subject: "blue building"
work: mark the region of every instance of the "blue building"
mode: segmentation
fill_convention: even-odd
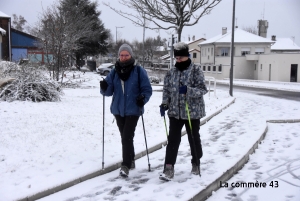
[[[12,57],[12,61],[16,62],[20,60],[21,59],[28,58],[29,54],[29,52],[38,50],[38,43],[39,39],[33,36],[15,29],[11,28],[11,41]]]

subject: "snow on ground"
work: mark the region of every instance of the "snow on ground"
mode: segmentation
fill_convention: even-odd
[[[220,176],[224,172],[239,160],[252,146],[254,142],[263,132],[266,125],[265,120],[270,118],[272,112],[272,118],[288,118],[291,116],[299,118],[299,110],[298,103],[293,101],[278,101],[273,98],[256,96],[239,93],[236,93],[237,98],[235,103],[201,127],[201,133],[204,155],[201,161],[201,166],[202,178],[190,174],[191,167],[190,162],[190,152],[187,137],[184,136],[181,143],[179,153],[175,167],[175,176],[173,181],[169,182],[163,182],[158,179],[158,175],[162,171],[165,151],[165,148],[150,154],[150,158],[152,169],[151,173],[147,171],[147,157],[137,160],[137,168],[130,173],[129,179],[124,179],[118,178],[118,170],[112,172],[87,181],[65,190],[42,199],[42,201],[59,200],[144,200],[188,200],[194,195]],[[299,147],[299,140],[300,132],[296,127],[293,131],[295,134],[294,142],[295,147]],[[290,189],[290,186],[283,186],[280,180],[279,186],[276,192],[282,195],[286,194],[285,188]],[[289,191],[288,195],[291,199],[296,201],[299,195],[298,191]],[[288,160],[294,158],[289,156],[289,152],[285,152],[282,157],[284,157]],[[246,178],[245,181],[250,182],[256,182],[251,178]],[[226,200],[227,195],[215,200]],[[259,165],[256,166],[253,163],[257,171],[261,171]],[[254,178],[260,182],[265,181],[258,178]],[[282,199],[271,199],[277,201]],[[295,180],[292,177],[287,179]],[[300,158],[296,154],[295,158]],[[268,191],[263,191],[259,193],[264,193]]]
[[[87,81],[83,82],[83,89],[66,89],[62,101],[57,103],[5,102],[0,102],[0,125],[1,129],[0,164],[1,179],[0,184],[0,200],[12,200],[28,196],[95,171],[101,169],[102,157],[102,138],[103,98],[99,93],[99,84],[100,76],[92,73],[84,73]],[[159,180],[158,176],[162,170],[165,152],[165,147],[149,155],[152,172],[148,172],[148,163],[146,156],[136,161],[137,168],[131,172],[128,179],[118,179],[118,170],[92,179],[40,200],[168,200],[187,200],[204,188],[239,160],[250,148],[263,132],[268,119],[300,119],[299,109],[299,103],[295,101],[279,100],[274,98],[235,92],[236,102],[201,127],[200,131],[204,153],[201,163],[202,178],[191,175],[190,152],[187,137],[183,136],[175,169],[175,177],[173,181],[166,183]],[[271,151],[272,145],[266,139],[259,149],[269,150],[270,154],[247,164],[256,169],[257,174],[253,175],[253,168],[244,168],[239,172],[246,171],[240,176],[242,181],[251,182],[255,179],[260,182],[268,181],[267,171],[273,165],[279,166],[284,160],[291,165],[286,167],[295,172],[296,177],[283,178],[293,184],[299,185],[299,164],[299,153],[295,151],[291,154],[289,147],[299,151],[300,133],[298,124],[291,124],[292,127],[283,127],[282,130],[276,128],[271,130],[266,134],[279,136],[283,133],[291,133],[290,141],[280,138],[283,144],[278,152],[282,155],[277,163],[275,154]],[[150,101],[146,106],[144,116],[148,148],[166,140],[165,130],[163,120],[160,116],[158,107],[161,101],[162,92],[154,91]],[[121,143],[117,127],[109,110],[110,98],[105,98],[105,167],[121,161]],[[217,98],[205,96],[207,115],[212,113],[232,100],[227,91],[217,90]],[[291,186],[278,179],[279,185],[276,192],[283,196],[288,200],[299,200],[300,191],[287,191]],[[145,144],[141,119],[136,130],[135,143],[136,153],[145,150]],[[263,189],[259,192],[252,193],[251,188],[249,196],[253,200],[265,200],[260,198],[261,194],[268,192]],[[227,192],[214,200],[228,200]],[[269,172],[274,179],[279,177],[278,172]],[[212,198],[219,195],[218,190]],[[240,195],[248,196],[247,192]],[[275,200],[280,200],[275,194]],[[157,86],[153,89],[162,89]],[[259,154],[259,150],[253,156]],[[251,176],[241,177],[248,174]]]
[[[64,90],[64,95],[61,102],[45,102],[37,103],[16,101],[11,103],[5,102],[0,102],[0,126],[1,130],[0,143],[0,172],[1,176],[0,185],[0,200],[6,201],[24,197],[61,184],[87,174],[101,169],[102,165],[102,147],[103,97],[99,92],[99,82],[102,78],[97,74],[89,72],[84,74],[75,73],[76,81],[81,84],[81,88],[77,89],[68,88]],[[166,140],[166,136],[163,118],[160,117],[159,106],[161,104],[162,92],[153,92],[151,100],[145,107],[146,111],[144,117],[148,148]],[[105,99],[105,165],[106,167],[121,161],[121,142],[119,132],[113,117],[110,112],[110,108],[111,96]],[[226,93],[218,93],[219,99],[205,96],[207,116],[211,114],[231,101],[233,99]],[[145,143],[141,119],[140,119],[136,130],[135,145],[136,153],[145,150]],[[154,87],[154,89],[160,89],[163,87]],[[71,73],[68,78],[73,79]]]
[[[222,184],[223,187],[211,196],[207,201],[234,200],[249,200],[253,201],[258,200],[299,201],[300,199],[300,139],[300,123],[292,123],[290,124],[269,124],[269,130],[267,135],[255,153],[250,158],[247,164],[235,176],[225,183]],[[254,184],[257,182],[266,184],[266,186],[257,188],[255,186],[250,188],[240,187],[247,182],[253,182]],[[234,185],[238,184],[236,188],[234,188],[230,185],[236,186]],[[228,187],[225,187],[227,182]]]

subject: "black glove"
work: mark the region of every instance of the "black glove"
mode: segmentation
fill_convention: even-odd
[[[106,81],[107,80],[102,79],[104,80],[100,81],[100,86],[103,91],[106,91],[107,87],[108,89],[108,85]]]
[[[144,98],[144,95],[139,95],[136,99],[136,103],[139,107],[143,107],[145,103],[144,100],[145,96]]]
[[[168,110],[168,106],[166,104],[162,104],[158,107],[160,107],[160,110],[161,116],[165,116],[165,111]]]

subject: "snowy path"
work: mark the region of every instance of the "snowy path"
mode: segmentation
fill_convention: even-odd
[[[64,89],[65,94],[62,98],[62,102],[43,102],[39,103],[15,101],[16,102],[0,102],[0,126],[1,130],[0,141],[0,200],[7,201],[16,200],[32,196],[69,182],[80,179],[86,175],[99,171],[102,166],[102,138],[103,98],[99,93],[99,84],[100,76],[93,73],[86,73],[79,78],[82,83],[82,87],[77,89]],[[162,92],[154,92],[150,102],[146,104],[144,117],[146,130],[147,142],[149,148],[166,140],[165,127],[159,112],[159,106],[161,102]],[[119,132],[110,110],[111,97],[107,97],[105,103],[105,168],[120,162],[122,157],[121,150],[121,141]],[[226,92],[220,92],[216,98],[205,96],[207,117],[233,100]],[[134,140],[136,154],[145,150],[145,144],[142,123],[140,118],[137,126]]]
[[[164,148],[150,155],[150,160],[152,171],[147,172],[147,157],[137,160],[137,166],[136,170],[131,171],[128,179],[121,179],[117,178],[118,170],[82,183],[70,188],[47,197],[40,200],[63,200],[67,201],[76,200],[188,200],[216,179],[243,157],[246,152],[250,149],[264,131],[267,119],[289,119],[292,117],[300,118],[299,109],[299,103],[292,101],[287,102],[267,97],[262,97],[248,94],[236,93],[236,103],[219,114],[206,124],[201,127],[201,135],[204,152],[204,156],[201,160],[201,167],[202,177],[192,176],[190,172],[191,167],[188,141],[186,136],[182,137],[179,153],[175,167],[175,177],[173,181],[165,183],[158,179],[158,175],[162,170],[165,152]]]
[[[252,201],[259,200],[297,201],[300,200],[300,127],[300,123],[292,123],[288,124],[269,124],[269,129],[265,139],[253,155],[251,156],[249,161],[242,170],[241,170],[232,178],[226,182],[230,186],[226,187],[224,182],[223,186],[225,186],[218,191],[206,201],[232,200],[230,199],[239,200],[248,200]],[[251,188],[241,187],[232,188],[231,184],[252,182],[255,183],[257,181],[266,183],[266,187],[262,188],[250,187]]]

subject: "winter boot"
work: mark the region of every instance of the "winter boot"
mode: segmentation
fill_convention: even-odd
[[[131,170],[135,169],[135,161],[133,159],[131,165],[130,171]]]
[[[199,167],[194,163],[192,163],[192,168],[191,173],[195,175],[201,175],[200,172],[200,165]]]
[[[159,179],[166,181],[169,181],[173,179],[174,175],[174,169],[173,165],[169,164],[166,164],[164,171],[159,177]]]
[[[128,177],[129,173],[129,171],[128,167],[124,166],[123,164],[120,169],[120,176],[124,177]]]

